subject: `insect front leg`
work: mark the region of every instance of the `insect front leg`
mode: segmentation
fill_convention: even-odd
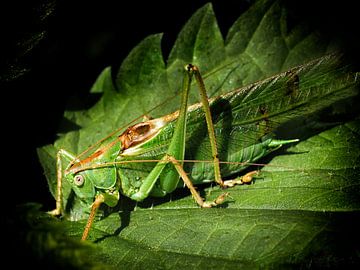
[[[56,202],[56,207],[54,210],[47,212],[50,214],[56,216],[62,214],[62,204],[63,196],[62,192],[63,178],[63,159],[68,159],[66,160],[72,161],[76,159],[76,157],[72,154],[63,149],[60,149],[57,153],[56,157],[57,175],[57,183],[55,196]]]

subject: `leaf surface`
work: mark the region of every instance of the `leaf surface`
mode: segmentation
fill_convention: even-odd
[[[138,205],[123,197],[119,205],[120,212],[115,212],[95,223],[89,238],[95,242],[94,247],[86,256],[90,264],[99,264],[134,269],[155,268],[178,269],[186,267],[197,269],[217,268],[221,269],[249,267],[308,266],[328,267],[336,265],[352,265],[359,261],[356,229],[358,225],[359,195],[359,122],[355,120],[327,128],[310,126],[311,132],[296,133],[296,126],[290,131],[304,139],[300,143],[270,158],[271,162],[261,171],[253,185],[238,186],[230,190],[231,196],[222,207],[211,209],[198,209],[186,190],[176,192],[163,199],[149,199]],[[65,112],[65,118],[80,128],[65,133],[52,145],[39,149],[39,156],[44,168],[52,194],[55,194],[56,178],[55,157],[56,149],[63,148],[75,153],[79,153],[112,131],[120,127],[126,128],[131,120],[145,114],[157,117],[178,109],[178,94],[181,88],[183,65],[190,62],[200,66],[210,96],[215,96],[266,78],[325,54],[333,47],[329,39],[319,39],[319,35],[300,24],[288,29],[286,8],[277,1],[259,1],[243,14],[239,18],[230,29],[226,39],[222,38],[211,5],[206,5],[195,13],[181,31],[165,65],[160,45],[162,34],[149,36],[133,49],[117,71],[107,68],[100,74],[91,91],[102,94],[101,100],[88,110]],[[85,221],[72,222],[62,221],[62,229],[67,236],[57,241],[68,242],[68,237],[80,239]],[[223,192],[216,187],[209,187],[201,191],[203,196],[210,200]],[[69,215],[71,219],[76,219],[84,214],[79,212],[83,205],[79,205]],[[57,232],[52,227],[44,225],[44,230],[51,235]],[[159,97],[166,102],[166,106],[160,106],[150,111],[159,101]],[[190,103],[197,102],[198,94],[193,90]],[[35,243],[47,250],[47,241]],[[63,256],[68,261],[71,256]],[[332,110],[328,115],[336,114]]]

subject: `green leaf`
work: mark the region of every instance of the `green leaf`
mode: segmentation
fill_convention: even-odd
[[[359,196],[359,120],[348,122],[338,120],[338,115],[350,117],[350,114],[340,114],[339,108],[345,108],[342,102],[327,110],[329,128],[324,131],[324,123],[318,120],[319,115],[295,121],[290,133],[301,138],[301,142],[281,153],[277,152],[270,158],[271,162],[261,171],[253,185],[238,186],[230,190],[231,196],[222,207],[211,209],[199,209],[193,201],[187,190],[180,190],[163,199],[149,199],[138,205],[126,198],[122,198],[119,206],[120,212],[114,212],[94,224],[89,238],[95,242],[85,256],[75,248],[69,247],[68,253],[58,255],[65,261],[79,261],[84,260],[87,266],[99,264],[133,269],[156,268],[187,268],[207,269],[211,268],[308,267],[352,266],[359,262],[359,252],[357,231],[360,205]],[[227,38],[223,39],[210,4],[206,5],[195,13],[181,31],[165,65],[160,46],[162,35],[149,36],[133,49],[117,71],[107,68],[101,73],[91,89],[91,93],[102,93],[100,100],[88,110],[65,112],[65,119],[78,128],[62,134],[53,146],[46,146],[38,150],[39,156],[49,183],[50,191],[55,195],[56,177],[55,154],[60,147],[78,154],[112,131],[121,127],[125,129],[134,118],[141,122],[141,115],[146,114],[156,117],[175,111],[179,106],[178,94],[180,90],[184,65],[190,62],[200,66],[210,96],[218,95],[269,77],[328,53],[334,44],[301,22],[289,29],[287,10],[279,1],[264,1],[257,2],[236,21],[229,31]],[[64,235],[58,241],[65,244],[80,239],[85,222],[56,221],[49,218],[37,233],[57,235],[60,230]],[[208,187],[200,192],[208,199],[214,198],[223,192],[218,187]],[[76,205],[69,214],[70,220],[85,217],[82,212],[83,205]],[[31,244],[47,253],[51,253],[48,242],[31,240]],[[199,96],[194,90],[189,103],[197,102]],[[339,125],[334,126],[330,119],[336,119]],[[29,219],[34,218],[42,213],[36,212]],[[311,81],[310,88],[316,86],[316,81]],[[53,224],[62,224],[61,230]],[[30,233],[34,232],[34,226],[30,226]]]

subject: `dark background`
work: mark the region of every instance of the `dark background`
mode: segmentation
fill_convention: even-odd
[[[69,96],[75,95],[86,98],[90,88],[99,73],[106,67],[110,65],[118,66],[134,46],[149,34],[164,32],[163,48],[165,59],[170,51],[178,32],[195,11],[209,1],[143,1],[88,1],[44,1],[13,1],[1,9],[2,44],[0,68],[1,84],[1,108],[2,112],[1,131],[3,138],[1,144],[3,189],[8,197],[7,202],[11,205],[32,201],[42,203],[47,211],[54,206],[54,201],[49,192],[36,152],[36,148],[54,142]],[[342,1],[335,4],[330,1],[288,1],[296,18],[308,20],[313,27],[326,34],[337,36],[344,43],[344,47],[357,63],[357,48],[359,48],[357,10],[353,1]],[[220,1],[212,1],[221,30],[224,36],[231,25],[250,4],[246,1]],[[40,33],[44,33],[42,38],[38,38]]]
[[[164,33],[163,45],[164,55],[168,55],[179,31],[194,12],[209,1],[170,1],[163,3],[159,1],[145,1],[141,3],[137,1],[94,1],[90,3],[80,1],[16,1],[2,9],[5,29],[5,48],[1,53],[1,78],[5,86],[2,90],[2,134],[6,137],[3,142],[6,149],[6,173],[10,178],[3,178],[10,190],[6,193],[14,203],[23,203],[31,201],[43,203],[45,209],[54,208],[54,201],[51,196],[36,153],[36,148],[54,142],[69,97],[75,95],[87,99],[89,89],[101,71],[109,65],[118,66],[133,48],[146,36],[156,33]],[[226,5],[220,1],[214,1],[214,7],[224,34],[225,32],[249,4],[243,1],[229,1]],[[43,38],[37,38],[41,32],[45,33]]]

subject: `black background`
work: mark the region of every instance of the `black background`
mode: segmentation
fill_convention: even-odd
[[[85,98],[92,84],[100,72],[109,65],[118,66],[134,46],[147,36],[156,33],[164,33],[162,47],[166,58],[181,28],[196,10],[209,1],[142,1],[70,1],[44,1],[12,1],[1,9],[3,48],[1,52],[1,75],[3,86],[1,90],[2,119],[1,123],[2,141],[3,170],[2,178],[6,192],[12,199],[11,204],[32,201],[40,202],[47,208],[52,207],[53,200],[50,194],[37,157],[36,148],[46,144],[53,143],[56,138],[56,133],[69,96],[76,95]],[[359,44],[356,6],[350,0],[335,4],[330,1],[287,1],[295,18],[307,20],[313,28],[326,34],[335,36],[341,40],[354,59],[358,59],[357,49]],[[219,25],[224,36],[231,25],[250,4],[245,1],[212,1]],[[31,46],[23,46],[24,42],[43,30],[46,34],[43,39],[27,50]],[[24,73],[16,71],[26,69]],[[45,14],[50,11],[49,15],[45,18]]]
[[[3,142],[6,149],[6,165],[4,169],[10,177],[5,180],[10,189],[7,194],[18,203],[33,201],[44,204],[44,209],[53,207],[54,202],[48,190],[47,184],[37,157],[36,148],[54,142],[59,125],[69,97],[73,95],[86,98],[91,85],[102,70],[109,65],[118,66],[128,54],[142,39],[151,34],[164,33],[162,46],[164,51],[165,59],[169,53],[178,33],[186,22],[197,9],[204,5],[208,1],[170,1],[166,3],[159,1],[130,2],[114,1],[105,2],[95,1],[90,3],[74,1],[26,1],[14,3],[2,10],[5,14],[4,24],[6,33],[5,48],[2,52],[1,70],[2,78],[5,82],[2,92],[2,107],[3,113],[2,132],[5,137]],[[226,5],[220,1],[213,1],[219,23],[224,34],[241,13],[250,5],[243,1],[229,1]],[[46,33],[45,37],[30,50],[26,51],[28,47],[21,44],[43,31]],[[53,11],[46,19],[39,19],[48,11]],[[12,194],[16,186],[16,197]],[[28,71],[22,73],[23,68]]]

